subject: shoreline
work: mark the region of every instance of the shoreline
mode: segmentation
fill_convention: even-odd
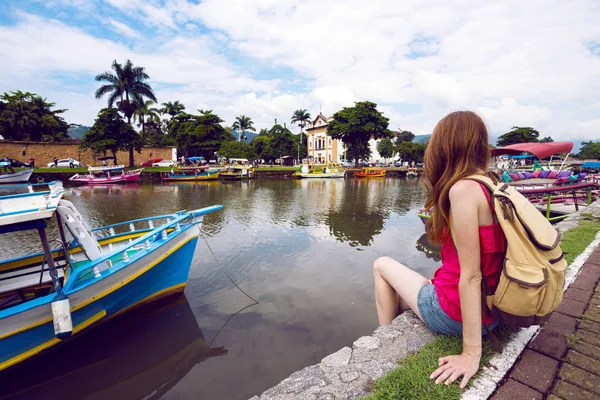
[[[34,170],[30,180],[32,183],[41,182],[49,182],[55,180],[60,180],[65,183],[69,183],[69,178],[79,172],[70,172],[58,171],[58,172],[42,170]],[[287,169],[283,170],[276,167],[271,168],[267,167],[261,167],[254,170],[255,179],[293,179],[292,176],[296,171],[296,169]],[[167,171],[143,171],[137,183],[161,183],[161,173]],[[387,168],[386,178],[406,178],[407,169],[401,168]],[[360,169],[350,168],[345,171],[347,171],[347,178],[353,178],[354,173],[360,171]],[[220,181],[220,179],[216,179],[213,181]],[[196,181],[200,183],[205,181]]]

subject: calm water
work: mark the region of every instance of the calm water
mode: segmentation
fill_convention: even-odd
[[[293,372],[320,361],[323,357],[373,331],[377,327],[372,284],[372,262],[379,256],[390,255],[430,278],[438,264],[439,257],[423,239],[423,226],[416,214],[424,200],[416,180],[390,179],[375,180],[342,179],[338,180],[257,180],[248,182],[97,187],[68,187],[66,196],[95,227],[130,219],[223,203],[224,210],[205,217],[203,225],[204,239],[199,240],[184,297],[163,301],[121,316],[40,356],[35,357],[0,374],[0,397],[17,393],[16,398],[26,398],[169,399],[247,399],[276,384]],[[20,234],[10,238],[0,237],[0,246],[3,250],[19,248],[19,252],[37,245],[37,237]],[[208,250],[207,243],[236,283],[261,303],[242,310],[251,303],[226,277]]]

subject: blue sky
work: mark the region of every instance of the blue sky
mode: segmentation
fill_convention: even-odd
[[[527,2],[509,0],[501,2],[421,0],[363,2],[358,0],[257,0],[253,1],[235,0],[5,0],[0,18],[0,91],[26,90],[38,93],[62,108],[68,108],[67,121],[89,125],[106,101],[94,99],[95,75],[109,69],[113,60],[145,66],[159,102],[180,100],[191,113],[200,108],[213,110],[230,125],[238,114],[250,115],[257,128],[269,127],[275,119],[288,122],[294,110],[305,107],[315,117],[320,109],[327,116],[362,99],[376,102],[390,121],[390,127],[410,130],[417,134],[430,134],[437,121],[450,111],[469,108],[483,116],[493,136],[507,131],[514,125],[535,127],[544,135],[560,140],[600,139],[600,8],[595,0],[579,0],[576,7],[561,1],[532,0]]]

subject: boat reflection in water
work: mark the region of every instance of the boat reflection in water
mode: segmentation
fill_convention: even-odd
[[[140,188],[139,184],[135,183],[129,183],[125,184],[100,184],[80,186],[72,186],[67,188],[68,193],[81,197],[91,196],[95,194],[99,194],[103,193],[105,194],[128,195],[134,195],[140,192]]]
[[[158,301],[116,317],[100,326],[50,350],[0,373],[0,399],[30,399],[34,398],[55,399],[157,399],[165,394],[197,364],[209,358],[228,354],[224,347],[210,347],[205,339],[185,296],[177,296]]]
[[[436,261],[441,261],[441,247],[437,245],[432,244],[429,239],[426,233],[425,233],[417,240],[416,247],[417,250],[424,253],[426,257],[432,259]]]

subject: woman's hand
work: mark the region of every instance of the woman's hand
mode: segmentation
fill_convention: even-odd
[[[467,353],[463,353],[460,355],[456,355],[439,358],[439,368],[430,375],[430,379],[435,379],[436,384],[442,383],[449,385],[461,376],[463,376],[460,386],[461,389],[465,388],[470,378],[476,374],[479,368],[480,357]]]

